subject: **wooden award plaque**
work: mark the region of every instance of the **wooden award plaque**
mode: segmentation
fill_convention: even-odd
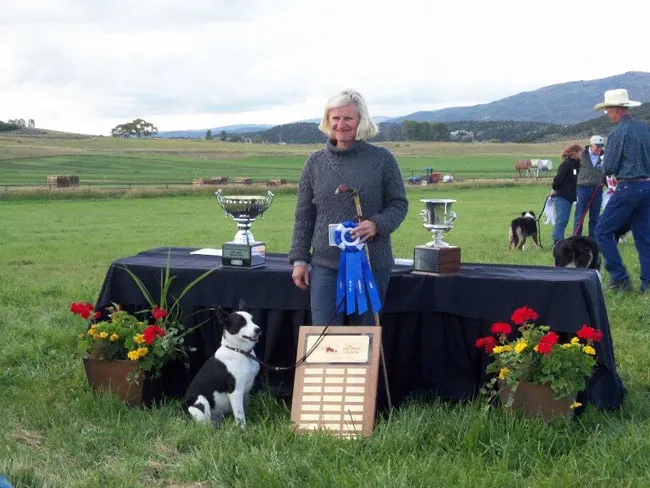
[[[381,327],[373,326],[356,327],[348,326],[330,326],[324,336],[320,336],[325,327],[315,326],[301,326],[299,333],[297,361],[310,351],[306,360],[297,367],[294,382],[291,417],[297,431],[303,432],[307,431],[326,430],[343,437],[370,436],[373,430],[375,417],[381,338]]]

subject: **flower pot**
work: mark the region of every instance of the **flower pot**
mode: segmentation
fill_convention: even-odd
[[[143,404],[143,394],[145,383],[144,375],[138,371],[137,363],[129,360],[106,360],[84,357],[84,365],[88,381],[94,393],[101,393],[109,391],[115,393],[125,403],[132,406]],[[126,380],[129,375],[132,377],[131,381]]]
[[[550,419],[554,417],[565,417],[569,418],[573,416],[574,412],[570,407],[574,402],[576,398],[562,399],[554,399],[551,387],[547,385],[536,384],[531,382],[520,382],[516,391],[515,391],[511,408],[522,411],[528,417],[533,417],[540,416],[546,419]],[[511,394],[510,388],[504,383],[500,383],[499,393],[502,404],[506,405]]]

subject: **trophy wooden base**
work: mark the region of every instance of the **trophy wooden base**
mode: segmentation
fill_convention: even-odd
[[[425,274],[445,274],[458,273],[460,269],[461,248],[457,246],[441,247],[430,247],[422,245],[414,247],[414,257],[413,272]]]
[[[248,269],[262,267],[265,263],[265,242],[256,242],[248,244],[242,244],[231,242],[222,244],[222,266],[233,267]]]

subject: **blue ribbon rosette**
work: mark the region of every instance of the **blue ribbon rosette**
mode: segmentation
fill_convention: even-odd
[[[382,306],[379,297],[376,284],[364,250],[365,244],[360,242],[360,238],[352,239],[349,233],[358,225],[352,221],[345,221],[336,226],[334,232],[334,242],[341,250],[338,272],[337,289],[337,303],[340,308],[344,298],[346,303],[345,312],[348,316],[357,313],[361,315],[368,310],[366,295],[369,297],[372,309],[376,313],[380,311]]]

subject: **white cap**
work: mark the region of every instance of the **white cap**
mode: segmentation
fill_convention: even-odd
[[[594,135],[589,139],[590,144],[594,144],[601,147],[605,145],[603,137],[599,135]]]

